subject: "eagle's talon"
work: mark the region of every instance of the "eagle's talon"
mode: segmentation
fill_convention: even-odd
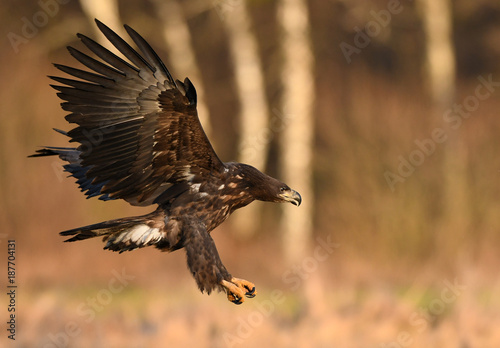
[[[242,289],[237,285],[232,282],[227,281],[223,280],[221,284],[224,288],[226,291],[228,300],[231,302],[239,305],[239,304],[243,303],[244,299],[243,294],[244,296],[244,293]]]
[[[240,297],[236,295],[232,294],[228,294],[228,300],[233,303],[239,305],[243,303],[243,298]]]
[[[256,290],[255,286],[251,289],[250,289],[245,286],[248,290],[245,294],[246,297],[249,298],[254,298],[256,294]]]
[[[244,295],[248,298],[254,298],[257,292],[254,284],[248,281],[241,279],[233,278],[229,281],[223,280],[221,284],[226,291],[228,300],[231,302],[240,305],[244,300]]]
[[[234,278],[231,279],[231,283],[235,284],[236,286],[242,290],[247,298],[254,298],[257,293],[256,288],[254,284],[246,280],[232,277]]]

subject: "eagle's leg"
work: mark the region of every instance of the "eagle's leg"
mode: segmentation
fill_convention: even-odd
[[[236,304],[240,304],[244,301],[244,297],[253,298],[256,293],[254,284],[242,279],[232,277],[223,264],[220,258],[214,242],[210,235],[205,229],[204,225],[191,221],[184,221],[184,231],[186,238],[184,245],[187,255],[187,260],[188,266],[194,277],[200,290],[209,294],[214,289],[224,290],[227,294],[228,300]]]

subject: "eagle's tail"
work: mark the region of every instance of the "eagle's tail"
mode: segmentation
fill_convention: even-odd
[[[106,242],[104,249],[121,252],[128,251],[151,245],[156,245],[157,247],[164,246],[168,243],[165,230],[165,213],[159,209],[150,214],[142,216],[122,218],[103,222],[61,232],[60,235],[65,236],[74,236],[64,241],[67,242],[72,242],[95,237],[103,237],[103,241]]]

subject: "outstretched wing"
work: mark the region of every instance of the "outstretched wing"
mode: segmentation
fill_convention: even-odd
[[[60,106],[71,113],[66,116],[67,121],[79,125],[67,133],[72,142],[78,142],[79,164],[85,170],[85,177],[95,186],[100,186],[98,193],[107,199],[122,198],[132,204],[142,205],[161,202],[180,190],[174,186],[185,187],[194,180],[199,182],[208,172],[221,171],[225,167],[215,153],[200,124],[196,109],[196,91],[187,77],[183,82],[174,80],[165,66],[151,47],[139,34],[129,27],[124,27],[143,55],[141,55],[108,27],[96,20],[97,26],[107,38],[130,62],[125,61],[88,37],[78,34],[81,40],[102,62],[71,47],[67,47],[72,56],[93,72],[86,71],[62,65],[54,65],[60,70],[78,79],[72,79],[50,76],[62,85],[51,86],[59,91],[58,96],[65,101]]]

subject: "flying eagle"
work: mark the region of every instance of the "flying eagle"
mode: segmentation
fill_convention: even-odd
[[[66,162],[64,169],[74,177],[80,188],[88,197],[98,197],[102,200],[122,199],[133,205],[139,206],[158,205],[154,212],[141,216],[121,218],[61,232],[62,236],[72,236],[67,242],[102,236],[105,243],[104,249],[122,252],[150,246],[169,252],[182,248],[186,250],[188,266],[200,290],[209,294],[215,289],[226,292],[229,301],[240,305],[245,297],[252,298],[256,293],[254,283],[231,276],[221,261],[210,232],[228,218],[231,213],[255,200],[274,202],[289,202],[297,206],[301,204],[301,196],[282,182],[263,173],[249,165],[234,162],[224,163],[217,156],[204,132],[197,115],[197,96],[194,86],[187,77],[183,82],[174,79],[153,49],[138,33],[128,26],[124,26],[140,53],[104,24],[96,20],[98,28],[128,61],[117,56],[85,35],[77,34],[85,46],[102,60],[98,60],[72,47],[68,47],[69,53],[91,71],[55,64],[56,68],[74,78],[49,76],[59,84],[52,86],[63,101],[60,106],[70,113],[65,117],[68,122],[78,125],[68,132],[54,129],[70,138],[70,142],[78,143],[77,147],[46,147],[36,151],[33,157],[56,155]]]

